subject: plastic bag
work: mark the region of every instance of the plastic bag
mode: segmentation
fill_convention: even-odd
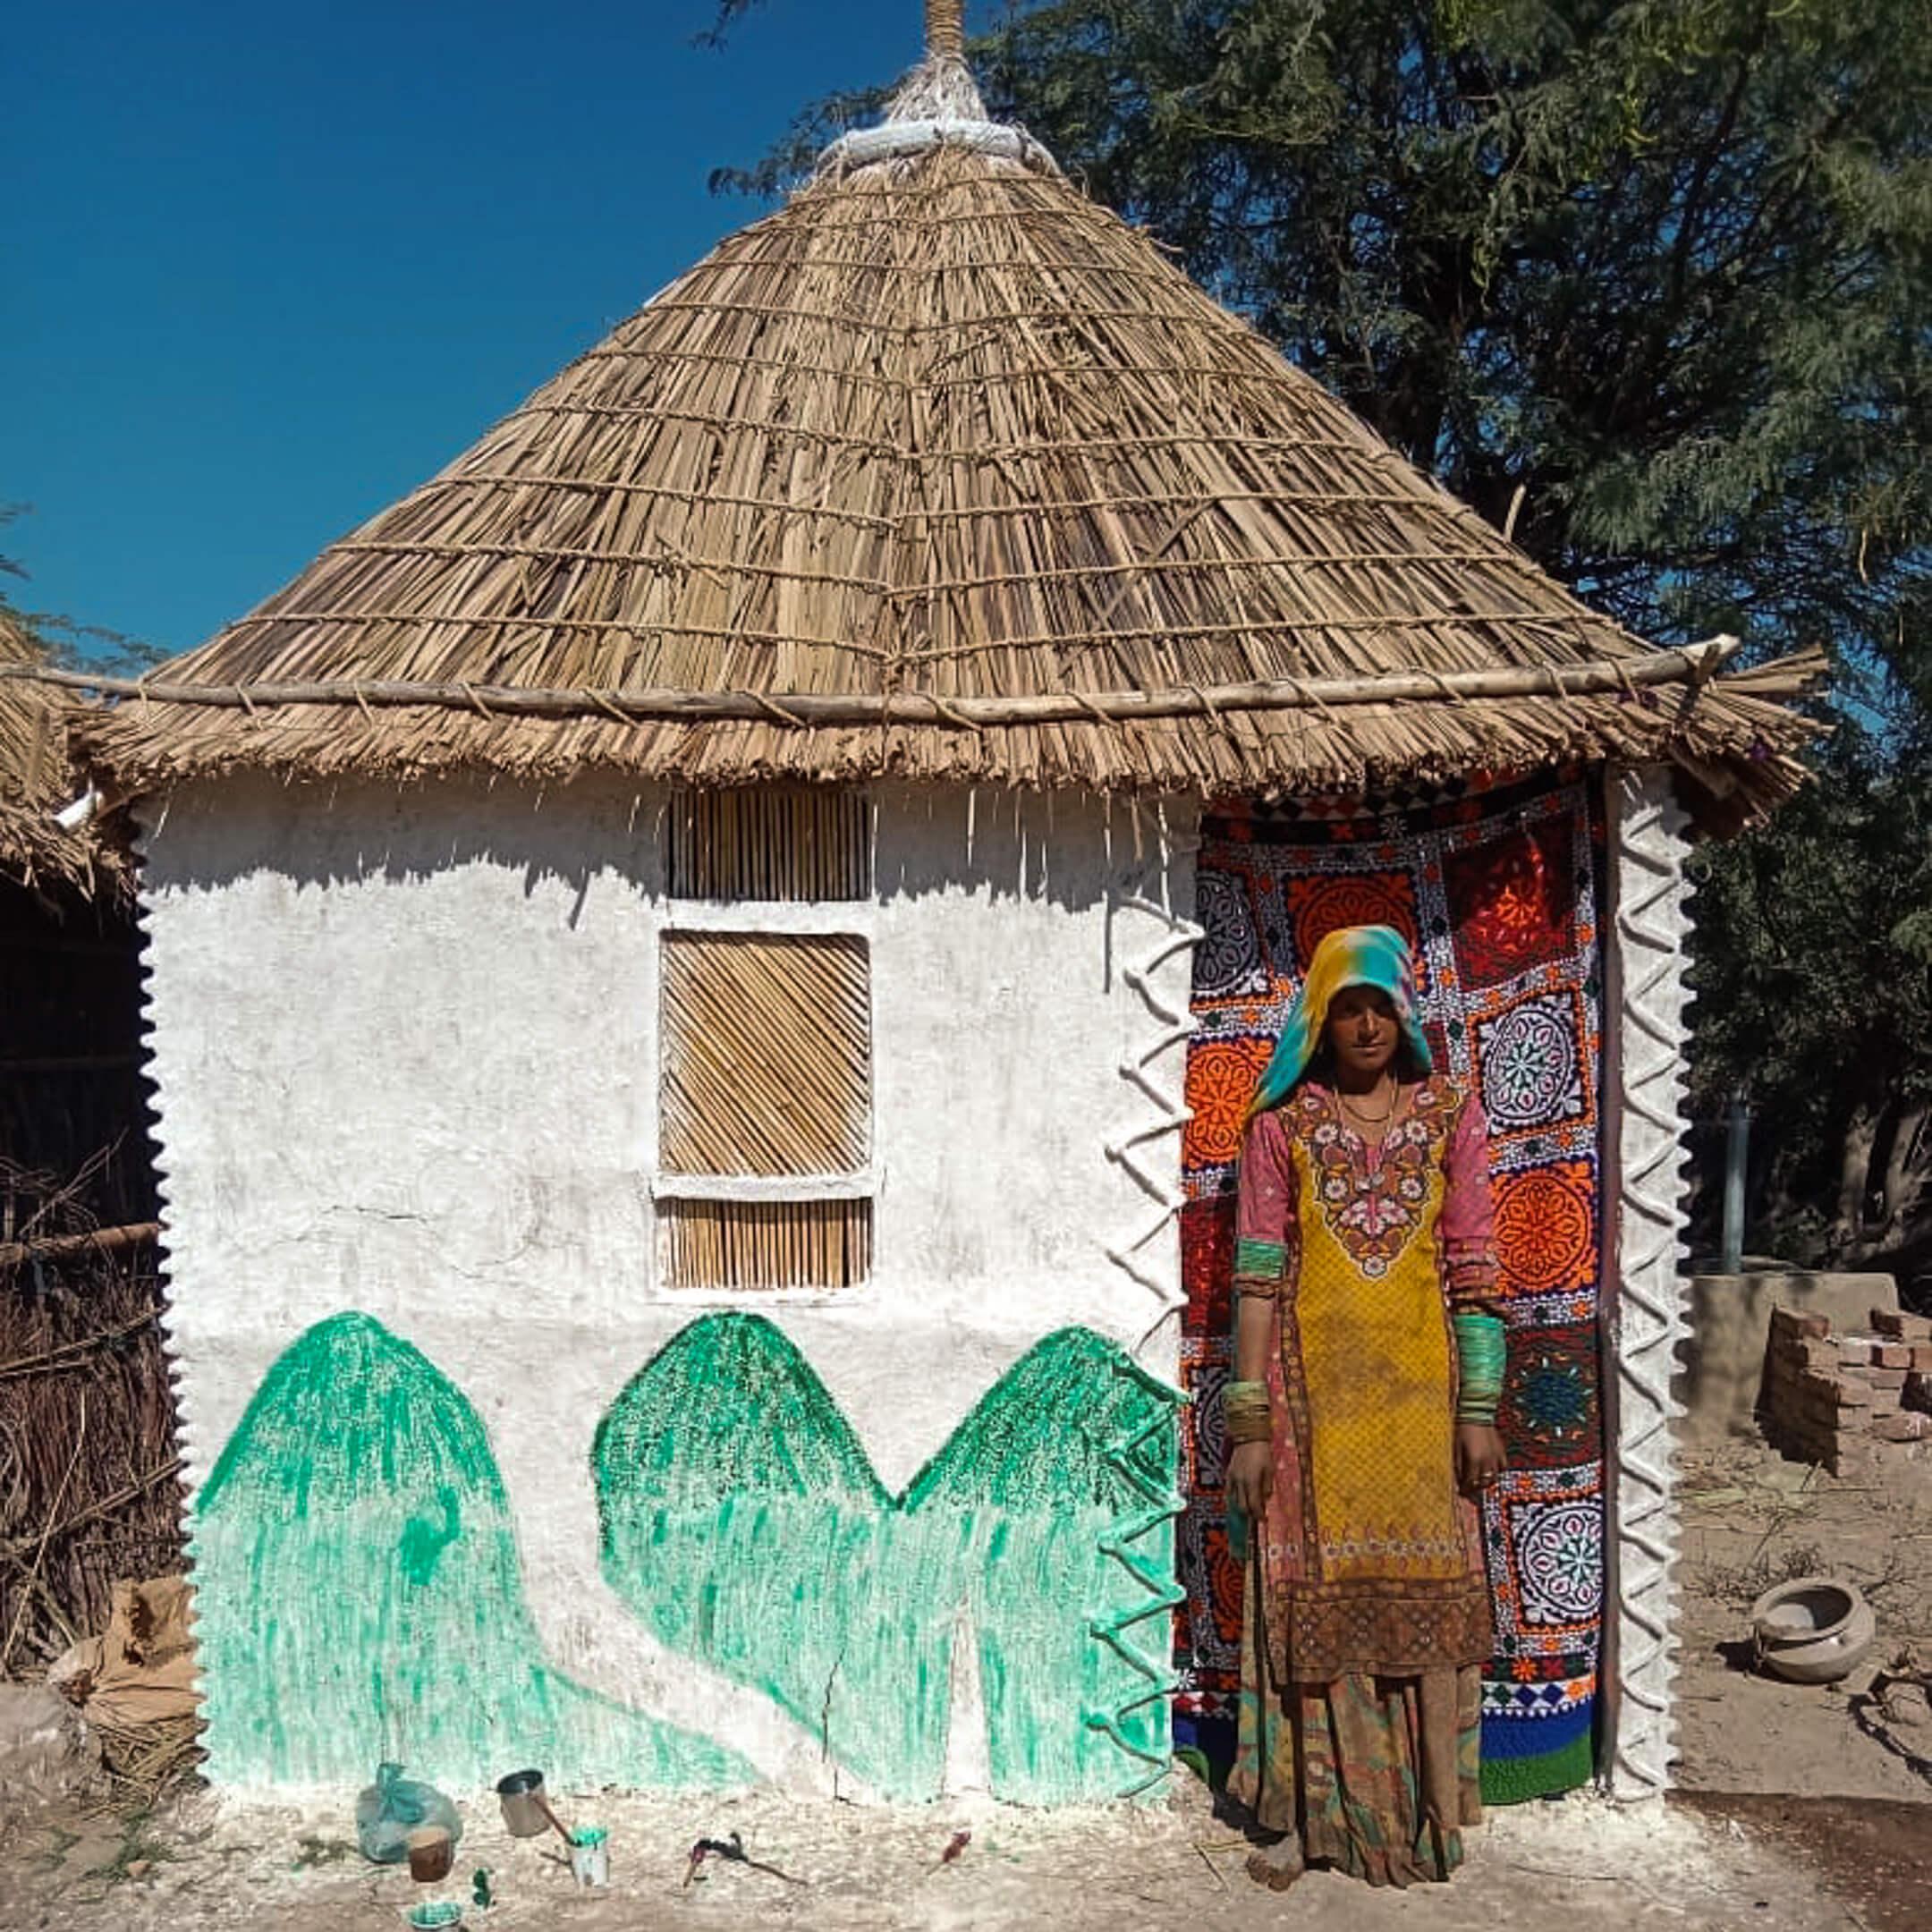
[[[428,1784],[402,1777],[401,1764],[386,1762],[378,1767],[376,1783],[360,1792],[354,1809],[358,1840],[364,1856],[377,1864],[399,1864],[408,1857],[407,1838],[411,1832],[426,1826],[440,1826],[449,1832],[453,1847],[461,1838],[461,1824],[456,1808],[449,1798]]]

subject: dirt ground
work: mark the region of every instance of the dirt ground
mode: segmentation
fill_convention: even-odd
[[[489,1805],[471,1805],[458,1861],[462,1878],[487,1866],[501,1902],[464,1922],[505,1932],[605,1932],[792,1926],[855,1932],[1052,1926],[1063,1932],[1100,1932],[1182,1923],[1232,1931],[1339,1919],[1363,1932],[1418,1922],[1463,1932],[1560,1917],[1569,1932],[1680,1924],[1791,1932],[1856,1932],[1862,1921],[1829,1898],[1802,1868],[1745,1832],[1674,1810],[1641,1815],[1588,1795],[1496,1814],[1453,1885],[1403,1894],[1376,1893],[1334,1875],[1312,1874],[1284,1896],[1259,1892],[1241,1873],[1243,1845],[1190,1779],[1165,1803],[1097,1812],[1038,1814],[951,1805],[882,1812],[755,1796],[733,1804],[598,1799],[594,1815],[611,1827],[612,1887],[603,1894],[578,1893],[546,1843],[507,1840]],[[75,1843],[30,1837],[8,1849],[0,1924],[62,1932],[113,1926],[116,1932],[395,1932],[418,1893],[404,1871],[374,1871],[352,1849],[341,1815],[225,1806],[202,1796],[128,1838],[106,1821]],[[724,1865],[687,1887],[682,1882],[692,1838],[741,1832],[747,1851],[801,1882]],[[955,1862],[941,1865],[943,1851],[961,1829],[973,1836]],[[468,1896],[468,1883],[429,1889],[435,1896]]]
[[[1750,1671],[1746,1622],[1750,1605],[1765,1589],[1787,1578],[1828,1571],[1855,1581],[1873,1605],[1881,1633],[1874,1661],[1888,1665],[1904,1651],[1932,1666],[1932,1461],[1898,1463],[1884,1483],[1839,1482],[1813,1467],[1785,1461],[1754,1441],[1683,1456],[1680,1707],[1681,1784],[1686,1790],[1885,1799],[1921,1803],[1932,1799],[1932,1785],[1911,1760],[1932,1758],[1932,1728],[1889,1716],[1856,1674],[1843,1686],[1800,1688]]]
[[[472,1873],[487,1868],[498,1902],[464,1924],[495,1932],[648,1932],[663,1928],[809,1927],[835,1932],[955,1931],[1046,1923],[1066,1932],[1188,1924],[1235,1932],[1336,1919],[1361,1931],[1418,1923],[1470,1931],[1557,1920],[1570,1932],[1681,1926],[1813,1932],[1885,1932],[1923,1923],[1932,1865],[1932,1726],[1876,1695],[1785,1686],[1750,1675],[1741,1640],[1749,1601],[1771,1581],[1816,1567],[1849,1572],[1873,1598],[1886,1662],[1910,1645],[1932,1661],[1932,1463],[1917,1463],[1885,1487],[1843,1485],[1744,1445],[1685,1458],[1681,1795],[1665,1807],[1618,1808],[1590,1792],[1493,1812],[1453,1885],[1390,1894],[1318,1872],[1284,1895],[1260,1893],[1241,1874],[1246,1845],[1184,1772],[1154,1801],[1102,1810],[1044,1814],[966,1801],[878,1811],[758,1793],[733,1802],[567,1794],[570,1816],[611,1828],[612,1886],[580,1893],[547,1843],[508,1840],[491,1797],[464,1802],[465,1833],[451,1882],[427,1889],[366,1864],[354,1851],[347,1804],[250,1808],[196,1790],[141,1818],[75,1805],[9,1817],[0,1792],[0,1928],[46,1932],[395,1932],[408,1907],[426,1896],[470,1901]],[[685,1884],[692,1841],[732,1835],[784,1877],[714,1860]],[[942,1856],[962,1832],[971,1836],[951,1862]]]

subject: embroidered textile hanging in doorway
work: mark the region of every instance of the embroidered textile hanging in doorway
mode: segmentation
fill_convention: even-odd
[[[1176,1745],[1227,1758],[1237,1684],[1241,1582],[1225,1538],[1219,1389],[1229,1375],[1235,1177],[1243,1112],[1318,939],[1339,925],[1388,924],[1404,934],[1417,953],[1419,1001],[1436,1065],[1479,1092],[1490,1124],[1498,1252],[1510,1326],[1510,1362],[1501,1415],[1511,1469],[1484,1501],[1484,1541],[1499,1643],[1483,1691],[1484,1795],[1500,1802],[1572,1788],[1590,1778],[1603,1606],[1604,1443],[1599,1390],[1601,945],[1602,824],[1589,784],[1579,776],[1488,790],[1462,787],[1379,801],[1310,802],[1206,821],[1199,864],[1199,916],[1207,934],[1196,953],[1184,1148],[1182,1380],[1195,1399],[1186,1427],[1179,1557],[1188,1599],[1177,1613]]]

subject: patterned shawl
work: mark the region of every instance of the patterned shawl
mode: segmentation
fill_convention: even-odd
[[[1306,1072],[1320,1046],[1330,1004],[1343,988],[1363,985],[1384,992],[1392,1002],[1405,1040],[1421,1073],[1432,1071],[1432,1055],[1417,1015],[1413,960],[1406,940],[1390,926],[1340,928],[1326,934],[1316,947],[1305,979],[1248,1108],[1250,1119],[1283,1102]]]

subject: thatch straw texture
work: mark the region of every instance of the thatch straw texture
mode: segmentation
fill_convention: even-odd
[[[58,885],[84,893],[92,891],[104,856],[89,837],[64,833],[52,818],[80,788],[67,750],[67,726],[80,706],[65,691],[27,678],[0,680],[0,876],[27,886]],[[42,663],[42,652],[26,632],[0,611],[0,667],[34,667]]]
[[[1525,768],[1563,758],[1680,759],[1748,807],[1768,804],[1796,783],[1795,673],[1699,681],[1689,664],[1658,666],[1672,688],[1638,689],[1648,648],[1588,610],[1057,173],[945,140],[916,155],[825,171],[778,213],[740,232],[416,492],[326,551],[281,593],[152,680],[176,698],[123,704],[86,730],[91,757],[125,790],[246,767],[304,776],[359,770],[407,776],[474,766],[547,779],[597,767],[705,784],[877,775],[1223,794],[1353,788],[1405,776]],[[508,712],[490,689],[546,694],[547,707]]]

